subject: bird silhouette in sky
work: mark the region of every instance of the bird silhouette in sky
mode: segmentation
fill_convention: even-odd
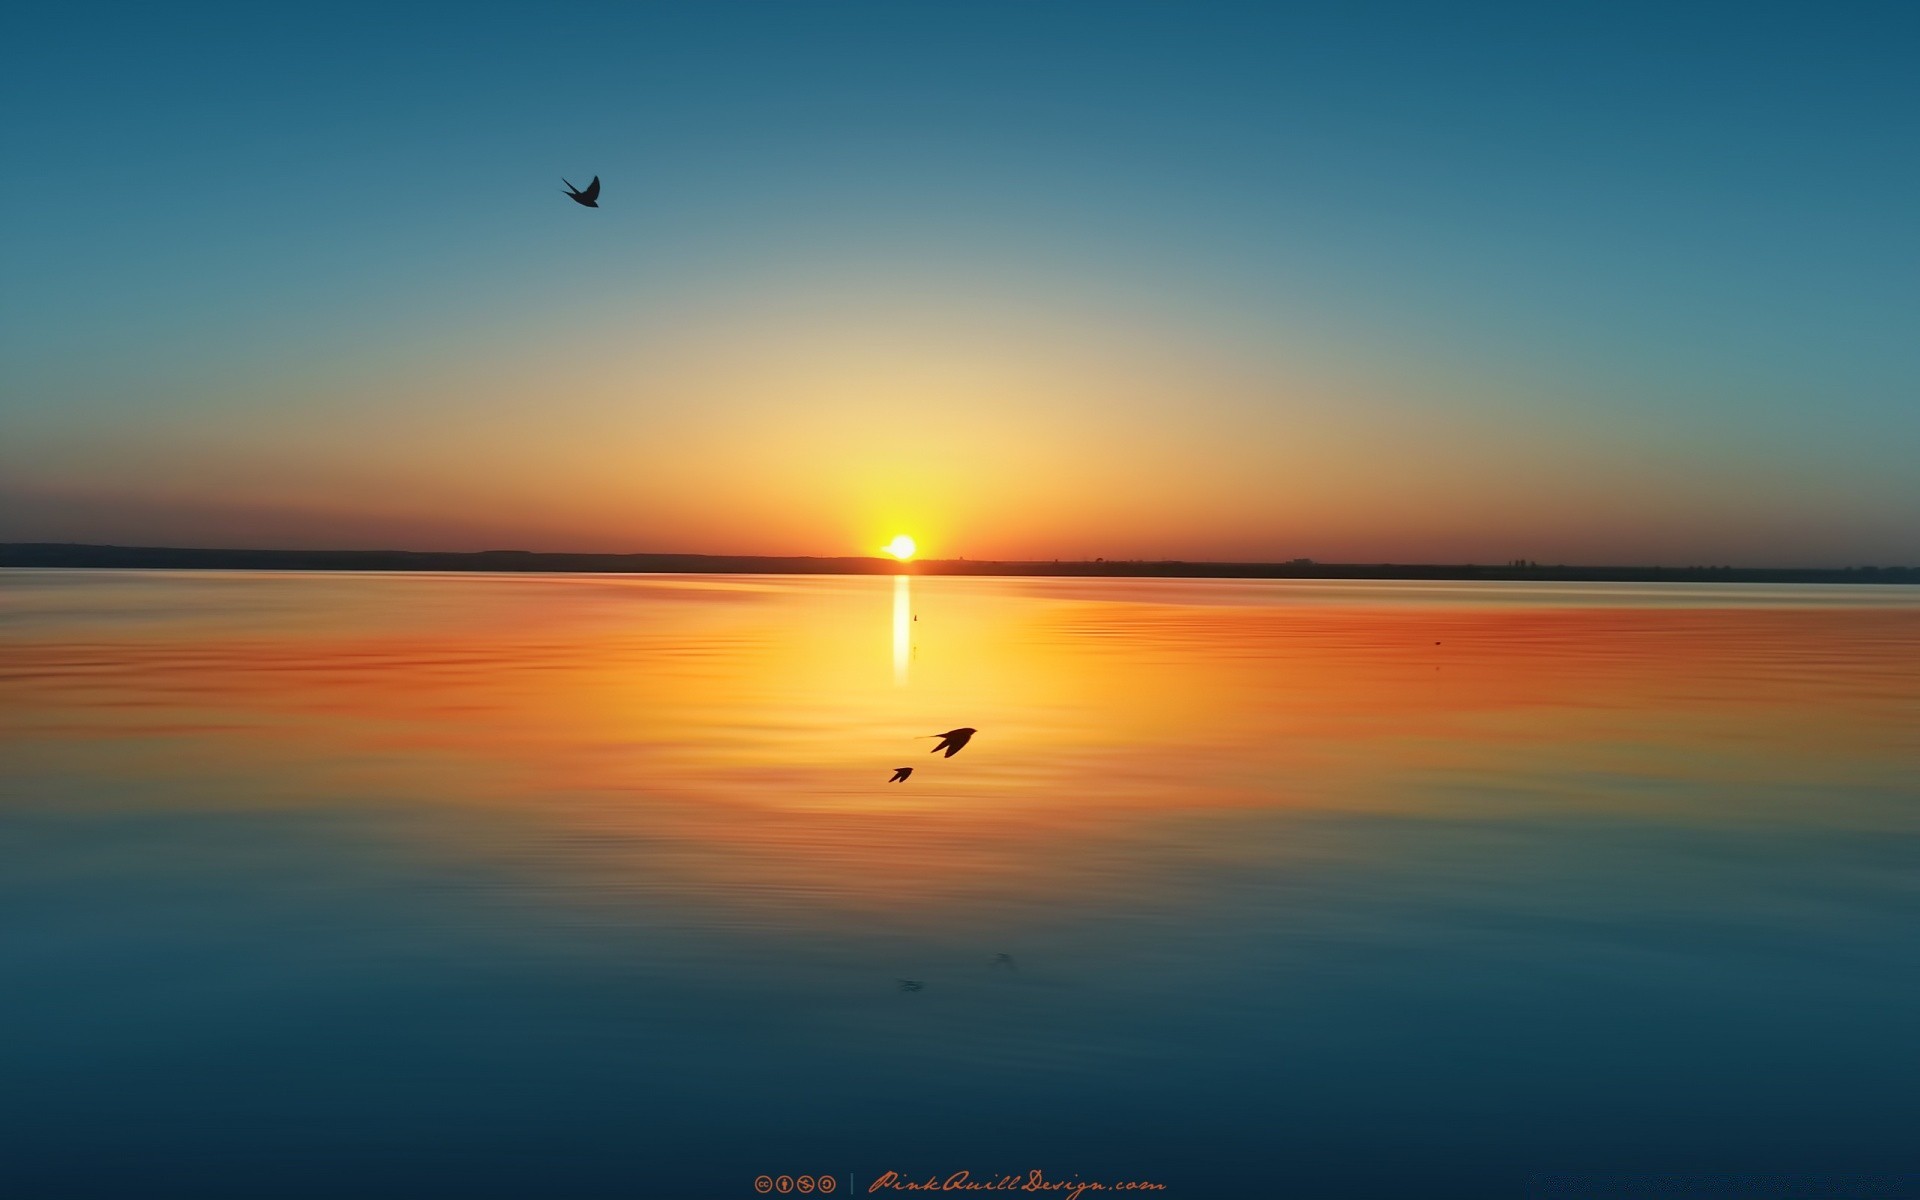
[[[899,782],[906,781],[913,772],[913,768],[909,766],[896,768],[894,773],[888,782]]]
[[[991,965],[996,967],[1000,966],[1004,966],[1010,969],[1015,969],[1014,961],[1011,955],[1006,953],[997,953],[994,958]]]
[[[922,990],[925,986],[922,981],[903,979],[899,979],[898,983],[901,991],[916,992]]]
[[[937,753],[944,750],[946,757],[951,757],[965,747],[978,730],[970,727],[961,727],[938,734],[928,736],[942,739],[930,753]]]
[[[597,174],[585,190],[577,189],[569,182],[562,178],[571,199],[586,207],[598,207],[597,200],[601,186]]]

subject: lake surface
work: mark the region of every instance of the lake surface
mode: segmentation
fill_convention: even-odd
[[[1920,1114],[1920,589],[808,577],[575,577],[0,571],[0,1191],[15,1195],[753,1197],[756,1176],[827,1176],[862,1196],[882,1175],[1163,1182],[1166,1197],[1583,1194],[1577,1180],[1656,1176],[1829,1181],[1780,1195],[1912,1195]],[[966,724],[981,732],[952,759],[919,736]]]

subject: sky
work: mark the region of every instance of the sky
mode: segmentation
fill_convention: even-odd
[[[1906,5],[1099,5],[890,3],[538,7],[498,4],[18,6],[0,32],[0,540],[215,546],[863,554],[905,531],[932,557],[1838,565],[1920,562],[1920,10]],[[602,208],[582,209],[560,191],[599,175]]]

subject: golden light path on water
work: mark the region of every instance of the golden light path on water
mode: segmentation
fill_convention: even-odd
[[[912,640],[911,636],[913,619],[909,576],[903,574],[894,576],[892,632],[892,659],[895,684],[904,687],[908,682]]]

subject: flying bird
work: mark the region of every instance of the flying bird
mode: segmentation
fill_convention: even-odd
[[[945,757],[951,757],[965,747],[978,730],[970,727],[961,727],[942,733],[928,736],[942,739],[930,753],[937,753],[945,749]]]
[[[908,766],[896,768],[894,773],[888,782],[901,782],[907,780],[913,772],[913,768]]]
[[[597,174],[585,190],[575,188],[570,182],[563,179],[567,192],[571,199],[586,207],[598,207],[597,200],[601,185]]]
[[[920,991],[925,987],[924,982],[915,980],[903,979],[899,979],[898,983],[901,991],[914,992]]]

